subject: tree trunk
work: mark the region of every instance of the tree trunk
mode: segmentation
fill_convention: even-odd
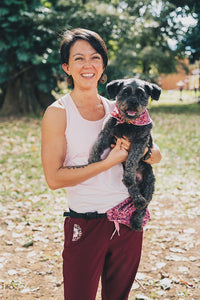
[[[3,116],[13,115],[32,114],[30,113],[38,114],[55,100],[51,93],[46,93],[39,90],[34,84],[35,81],[30,71],[29,71],[10,81],[3,87],[3,92],[2,94],[4,97],[2,106],[0,110],[0,115]]]
[[[142,73],[148,75],[149,75],[149,73],[151,69],[151,67],[147,64],[143,62],[143,66]]]

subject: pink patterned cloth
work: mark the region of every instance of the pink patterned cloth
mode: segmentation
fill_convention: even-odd
[[[109,221],[113,221],[115,223],[115,227],[118,232],[119,225],[116,225],[120,223],[128,226],[131,227],[130,224],[130,220],[132,215],[136,209],[131,198],[131,197],[126,198],[124,201],[112,208],[107,211],[107,217]],[[143,220],[143,228],[149,220],[150,218],[150,214],[148,209],[147,207],[145,216]]]
[[[138,118],[132,121],[127,122],[134,125],[141,126],[146,125],[152,123],[152,121],[146,108],[138,117]],[[117,105],[116,104],[114,111],[110,113],[112,116],[112,117],[116,118],[118,122],[116,123],[119,124],[123,123],[126,121],[123,118],[121,113]]]

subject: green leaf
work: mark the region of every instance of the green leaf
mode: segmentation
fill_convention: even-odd
[[[8,14],[9,12],[10,11],[6,8],[1,8],[0,11],[0,16],[4,16]]]
[[[35,65],[38,65],[42,63],[43,57],[38,55],[34,55],[32,59],[32,63]]]
[[[26,52],[22,52],[18,51],[16,52],[17,54],[17,58],[18,56],[19,61],[24,61],[25,62],[30,61],[30,54]]]
[[[0,40],[0,48],[1,50],[5,50],[9,49],[10,46],[6,43],[5,42]]]
[[[41,82],[37,85],[39,89],[40,90],[44,92],[48,92],[49,90],[49,89],[46,84],[45,82]]]
[[[18,16],[14,15],[13,16],[9,16],[8,19],[10,22],[17,22],[19,20]]]

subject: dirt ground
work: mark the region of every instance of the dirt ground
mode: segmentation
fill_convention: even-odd
[[[156,194],[150,206],[151,219],[144,231],[143,253],[138,273],[130,294],[129,299],[139,299],[143,300],[154,299],[177,299],[200,300],[200,249],[199,244],[200,228],[199,224],[200,216],[199,201],[200,199],[199,194],[190,192],[186,195],[179,196],[175,195],[166,195],[164,196]],[[39,211],[42,218],[38,218],[37,204],[34,211],[29,201],[24,202],[19,200],[14,206],[8,203],[0,205],[1,214],[0,223],[0,299],[7,299],[11,300],[24,299],[28,300],[37,299],[52,299],[59,300],[63,299],[62,264],[62,260],[61,256],[63,243],[63,220],[59,217],[62,213],[59,206],[54,203],[56,208],[52,213]],[[96,300],[100,300],[100,285]],[[27,221],[27,215],[32,214],[31,221]]]

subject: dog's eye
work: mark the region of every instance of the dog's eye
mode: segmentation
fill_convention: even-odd
[[[145,94],[144,90],[142,88],[138,87],[136,90],[136,95],[140,96],[144,96]]]
[[[131,87],[127,87],[123,89],[122,92],[122,96],[130,96],[132,93],[132,88]]]

